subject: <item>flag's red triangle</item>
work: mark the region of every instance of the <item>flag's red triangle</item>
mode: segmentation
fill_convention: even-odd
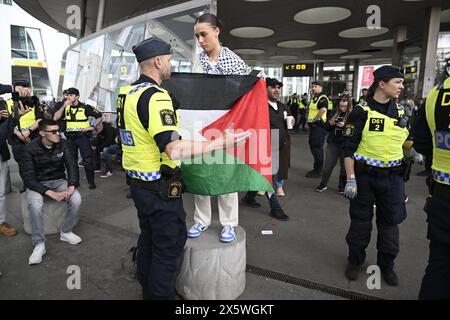
[[[232,125],[234,130],[250,131],[252,135],[248,141],[244,145],[227,152],[235,156],[261,174],[272,184],[272,170],[270,136],[270,126],[267,94],[265,81],[260,79],[250,91],[239,99],[233,106],[231,110],[222,117],[201,130],[201,134],[209,140],[215,135],[208,134],[208,130],[213,129],[216,133],[218,131],[223,132]]]

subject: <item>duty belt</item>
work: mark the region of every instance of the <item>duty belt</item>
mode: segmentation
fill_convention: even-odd
[[[355,170],[357,174],[362,174],[366,173],[370,175],[381,176],[397,175],[402,176],[404,172],[404,170],[403,166],[390,167],[386,167],[384,168],[367,165],[366,163],[361,161],[357,161],[356,163],[355,161]]]

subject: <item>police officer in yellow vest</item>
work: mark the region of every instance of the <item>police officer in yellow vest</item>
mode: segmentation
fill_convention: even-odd
[[[132,48],[140,65],[140,78],[129,86],[121,87],[117,105],[118,124],[123,152],[123,166],[131,180],[131,194],[137,209],[141,233],[138,240],[137,259],[137,277],[143,289],[143,299],[175,299],[175,282],[178,269],[181,265],[183,250],[187,236],[184,208],[181,195],[182,191],[179,163],[179,159],[192,157],[227,147],[235,143],[243,143],[248,136],[248,132],[237,134],[228,133],[212,141],[198,142],[181,139],[177,132],[179,126],[178,119],[172,98],[167,91],[160,86],[163,81],[170,78],[172,47],[159,38],[151,37]]]
[[[294,117],[295,121],[293,129],[296,131],[298,131],[299,118],[299,110],[300,102],[301,104],[300,97],[296,94],[298,93],[294,93],[290,99],[289,98],[288,104],[290,108],[292,116]]]
[[[21,101],[23,105],[28,107],[32,110],[20,117],[18,125],[13,129],[13,133],[10,137],[9,141],[11,145],[14,158],[19,166],[19,172],[20,174],[22,156],[25,145],[39,136],[37,129],[39,121],[43,118],[43,111],[39,102],[39,100],[36,96],[32,96],[32,91],[29,82],[25,80],[19,80],[14,83],[14,87],[18,86],[24,89],[20,92],[13,93],[12,99],[7,100],[8,112],[11,116],[14,112],[14,101]],[[20,192],[25,192],[25,187],[21,188]]]
[[[307,131],[306,128],[306,124],[307,120],[306,118],[308,102],[308,97],[307,93],[304,93],[301,100],[300,99],[299,112],[299,119],[296,124],[296,127],[293,128],[297,131],[298,131],[301,125],[302,128],[302,131]]]
[[[366,103],[368,90],[367,88],[363,88],[362,90],[362,94],[360,98],[359,99],[358,104],[361,104]]]
[[[309,135],[309,144],[314,160],[313,170],[310,171],[304,176],[308,178],[319,178],[321,177],[324,161],[324,153],[323,148],[327,132],[323,126],[327,119],[327,112],[329,105],[329,100],[326,95],[322,91],[322,83],[318,81],[313,81],[311,89],[313,96],[309,104],[308,123],[310,128]]]
[[[398,285],[398,278],[394,270],[394,261],[399,251],[399,230],[398,226],[406,217],[404,182],[405,166],[403,160],[403,146],[409,134],[409,119],[404,113],[403,108],[394,101],[400,94],[403,87],[404,76],[399,68],[391,66],[383,66],[374,71],[374,82],[369,90],[367,103],[356,106],[350,114],[344,132],[344,152],[347,180],[344,192],[344,196],[350,199],[350,213],[351,223],[346,238],[349,250],[348,263],[345,273],[348,280],[356,280],[366,256],[366,249],[370,241],[374,206],[376,204],[376,220],[378,233],[377,246],[377,263],[387,284],[394,286]]]
[[[430,241],[430,253],[428,263],[422,283],[418,299],[440,299],[450,300],[450,294],[450,115],[450,61],[449,59],[446,80],[432,89],[427,96],[425,107],[419,110],[419,114],[413,129],[414,147],[419,153],[426,155],[433,155],[432,176],[427,180],[429,187],[429,195],[424,209],[427,213],[428,231],[427,237]]]
[[[93,151],[90,138],[92,131],[102,122],[102,113],[94,108],[79,101],[79,90],[75,88],[67,88],[68,97],[58,111],[55,112],[54,116],[54,120],[57,121],[61,119],[65,121],[65,135],[72,143],[74,150],[74,154],[77,159],[78,151],[80,149],[87,180],[89,185],[89,189],[94,189],[96,188],[94,176],[94,166]],[[94,117],[96,120],[92,127],[88,117]]]

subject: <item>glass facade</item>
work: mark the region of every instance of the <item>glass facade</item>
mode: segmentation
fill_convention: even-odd
[[[64,55],[61,67],[58,100],[62,94],[62,90],[71,87],[77,87],[80,92],[80,100],[97,108],[105,114],[106,118],[114,116],[116,109],[116,102],[120,87],[131,84],[139,77],[139,67],[131,48],[148,37],[156,36],[171,44],[173,49],[172,72],[191,72],[195,55],[196,45],[194,38],[193,26],[196,18],[206,12],[215,12],[215,1],[195,0],[190,2],[159,10],[131,20],[129,23],[121,23],[106,29],[103,33],[94,35],[85,40],[81,40],[68,49]]]
[[[30,82],[35,95],[42,99],[51,99],[52,95],[52,91],[49,79],[44,50],[41,34],[39,29],[11,25],[11,43],[12,75],[12,80],[13,82],[20,79],[24,79]]]

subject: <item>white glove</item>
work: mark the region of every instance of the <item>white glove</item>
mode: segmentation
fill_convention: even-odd
[[[417,152],[414,148],[411,148],[410,151],[410,157],[413,161],[413,162],[417,164],[422,165],[424,161],[424,159],[422,155],[418,153]]]

